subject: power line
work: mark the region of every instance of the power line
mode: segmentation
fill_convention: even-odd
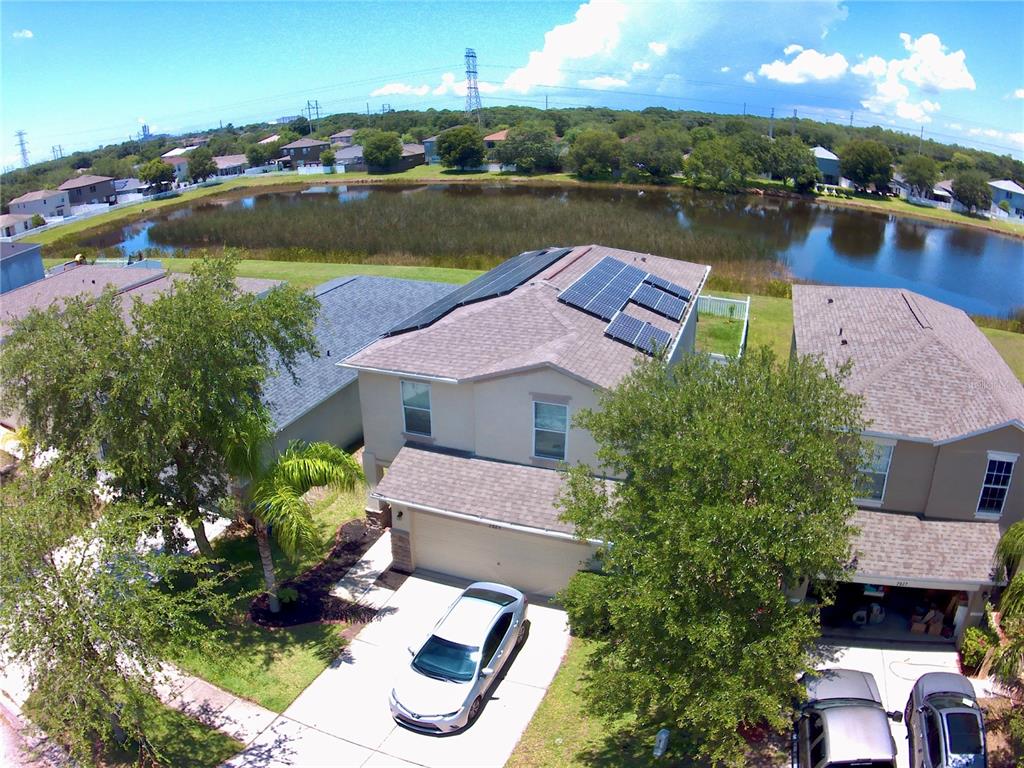
[[[482,107],[478,84],[477,57],[474,49],[468,47],[465,51],[466,91],[465,114],[468,119],[474,119],[480,125]]]
[[[15,132],[18,143],[22,165],[22,167],[27,168],[30,164],[26,139],[26,132],[23,130],[19,130]]]

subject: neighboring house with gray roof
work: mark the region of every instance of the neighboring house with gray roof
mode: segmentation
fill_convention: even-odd
[[[70,215],[70,204],[68,192],[64,191],[43,189],[26,193],[10,201],[9,206],[11,214],[33,215],[38,214],[46,218],[54,218]]]
[[[398,325],[384,337],[349,357],[343,365],[358,372],[364,439],[363,462],[374,505],[390,516],[395,567],[408,571],[417,568],[510,584],[532,593],[551,595],[564,587],[573,573],[592,559],[598,543],[576,539],[571,526],[560,520],[555,501],[562,484],[561,465],[581,462],[600,472],[593,436],[571,424],[575,412],[598,406],[600,393],[615,386],[648,353],[664,355],[669,364],[694,351],[697,300],[711,269],[707,266],[596,245],[530,251],[509,260]]]
[[[863,399],[863,412],[868,424],[863,436],[871,453],[863,469],[855,524],[860,528],[854,582],[893,593],[874,596],[882,602],[908,597],[940,606],[955,636],[982,616],[984,599],[995,584],[993,553],[1001,532],[1024,517],[1024,470],[1019,459],[1024,450],[1024,387],[973,321],[963,311],[903,289],[794,285],[793,290],[793,354],[819,357],[833,374],[849,363],[851,368],[843,386]]]
[[[90,204],[116,204],[116,192],[113,178],[89,174],[83,174],[69,179],[58,187],[58,191],[66,192],[70,206],[76,206]]]
[[[339,362],[374,341],[395,324],[453,291],[456,286],[431,282],[367,276],[336,278],[313,289],[320,305],[315,331],[320,357],[300,359],[295,369],[298,384],[284,370],[267,382],[265,397],[271,412],[275,437],[274,450],[281,451],[293,440],[324,441],[346,447],[358,441],[362,435],[362,420],[356,371],[338,367]]]

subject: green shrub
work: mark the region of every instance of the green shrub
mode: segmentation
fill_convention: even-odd
[[[574,575],[565,589],[558,596],[565,607],[572,633],[578,637],[595,638],[607,635],[611,628],[607,597],[608,581],[601,575],[596,573],[581,571]]]
[[[278,590],[278,595],[279,601],[283,604],[287,604],[295,601],[298,597],[298,592],[293,588],[287,587],[283,587]]]
[[[989,650],[994,644],[990,634],[980,627],[968,627],[965,631],[960,651],[961,661],[965,668],[971,670],[979,670]]]

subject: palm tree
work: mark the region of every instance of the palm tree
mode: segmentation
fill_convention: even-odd
[[[1000,600],[1000,609],[1004,627],[1007,631],[1008,642],[1000,648],[993,662],[993,668],[997,676],[1005,682],[1013,684],[1017,683],[1024,672],[1024,521],[1019,521],[1011,526],[1002,536],[996,550],[996,557],[999,564],[1005,570],[1008,582]]]
[[[315,487],[327,486],[341,490],[351,490],[364,479],[362,469],[351,455],[329,443],[321,442],[308,443],[292,442],[285,451],[268,462],[265,457],[269,449],[270,436],[263,424],[254,424],[238,431],[227,452],[229,467],[234,474],[249,481],[248,496],[270,610],[274,613],[280,612],[277,581],[270,543],[271,534],[287,558],[293,559],[302,553],[314,551],[321,545],[321,537],[303,494]]]

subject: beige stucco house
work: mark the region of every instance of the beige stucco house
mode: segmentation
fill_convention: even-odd
[[[9,204],[10,213],[32,216],[37,214],[46,218],[52,218],[70,215],[70,203],[68,193],[64,191],[46,189],[29,192],[11,200]]]
[[[997,584],[993,554],[1002,531],[1024,517],[1024,469],[1019,461],[1024,449],[1024,387],[971,319],[958,309],[906,290],[794,285],[794,354],[820,356],[831,372],[852,365],[844,387],[862,397],[868,426],[863,436],[872,449],[864,468],[854,523],[860,528],[850,585],[842,586],[832,623],[842,626],[862,604],[878,603],[894,621],[908,624],[921,607],[934,607],[945,615],[945,639],[954,640],[964,627],[980,621],[985,600]]]
[[[578,410],[597,406],[600,391],[616,386],[643,354],[665,354],[670,362],[694,350],[698,297],[710,272],[707,266],[593,245],[528,252],[508,261],[402,323],[383,338],[348,358],[343,365],[357,371],[363,418],[364,464],[372,501],[391,521],[395,567],[408,571],[419,568],[467,578],[499,580],[535,594],[550,595],[563,588],[573,573],[590,562],[599,543],[578,540],[571,526],[560,520],[556,501],[562,486],[561,465],[582,462],[599,474],[594,438],[571,423]]]

